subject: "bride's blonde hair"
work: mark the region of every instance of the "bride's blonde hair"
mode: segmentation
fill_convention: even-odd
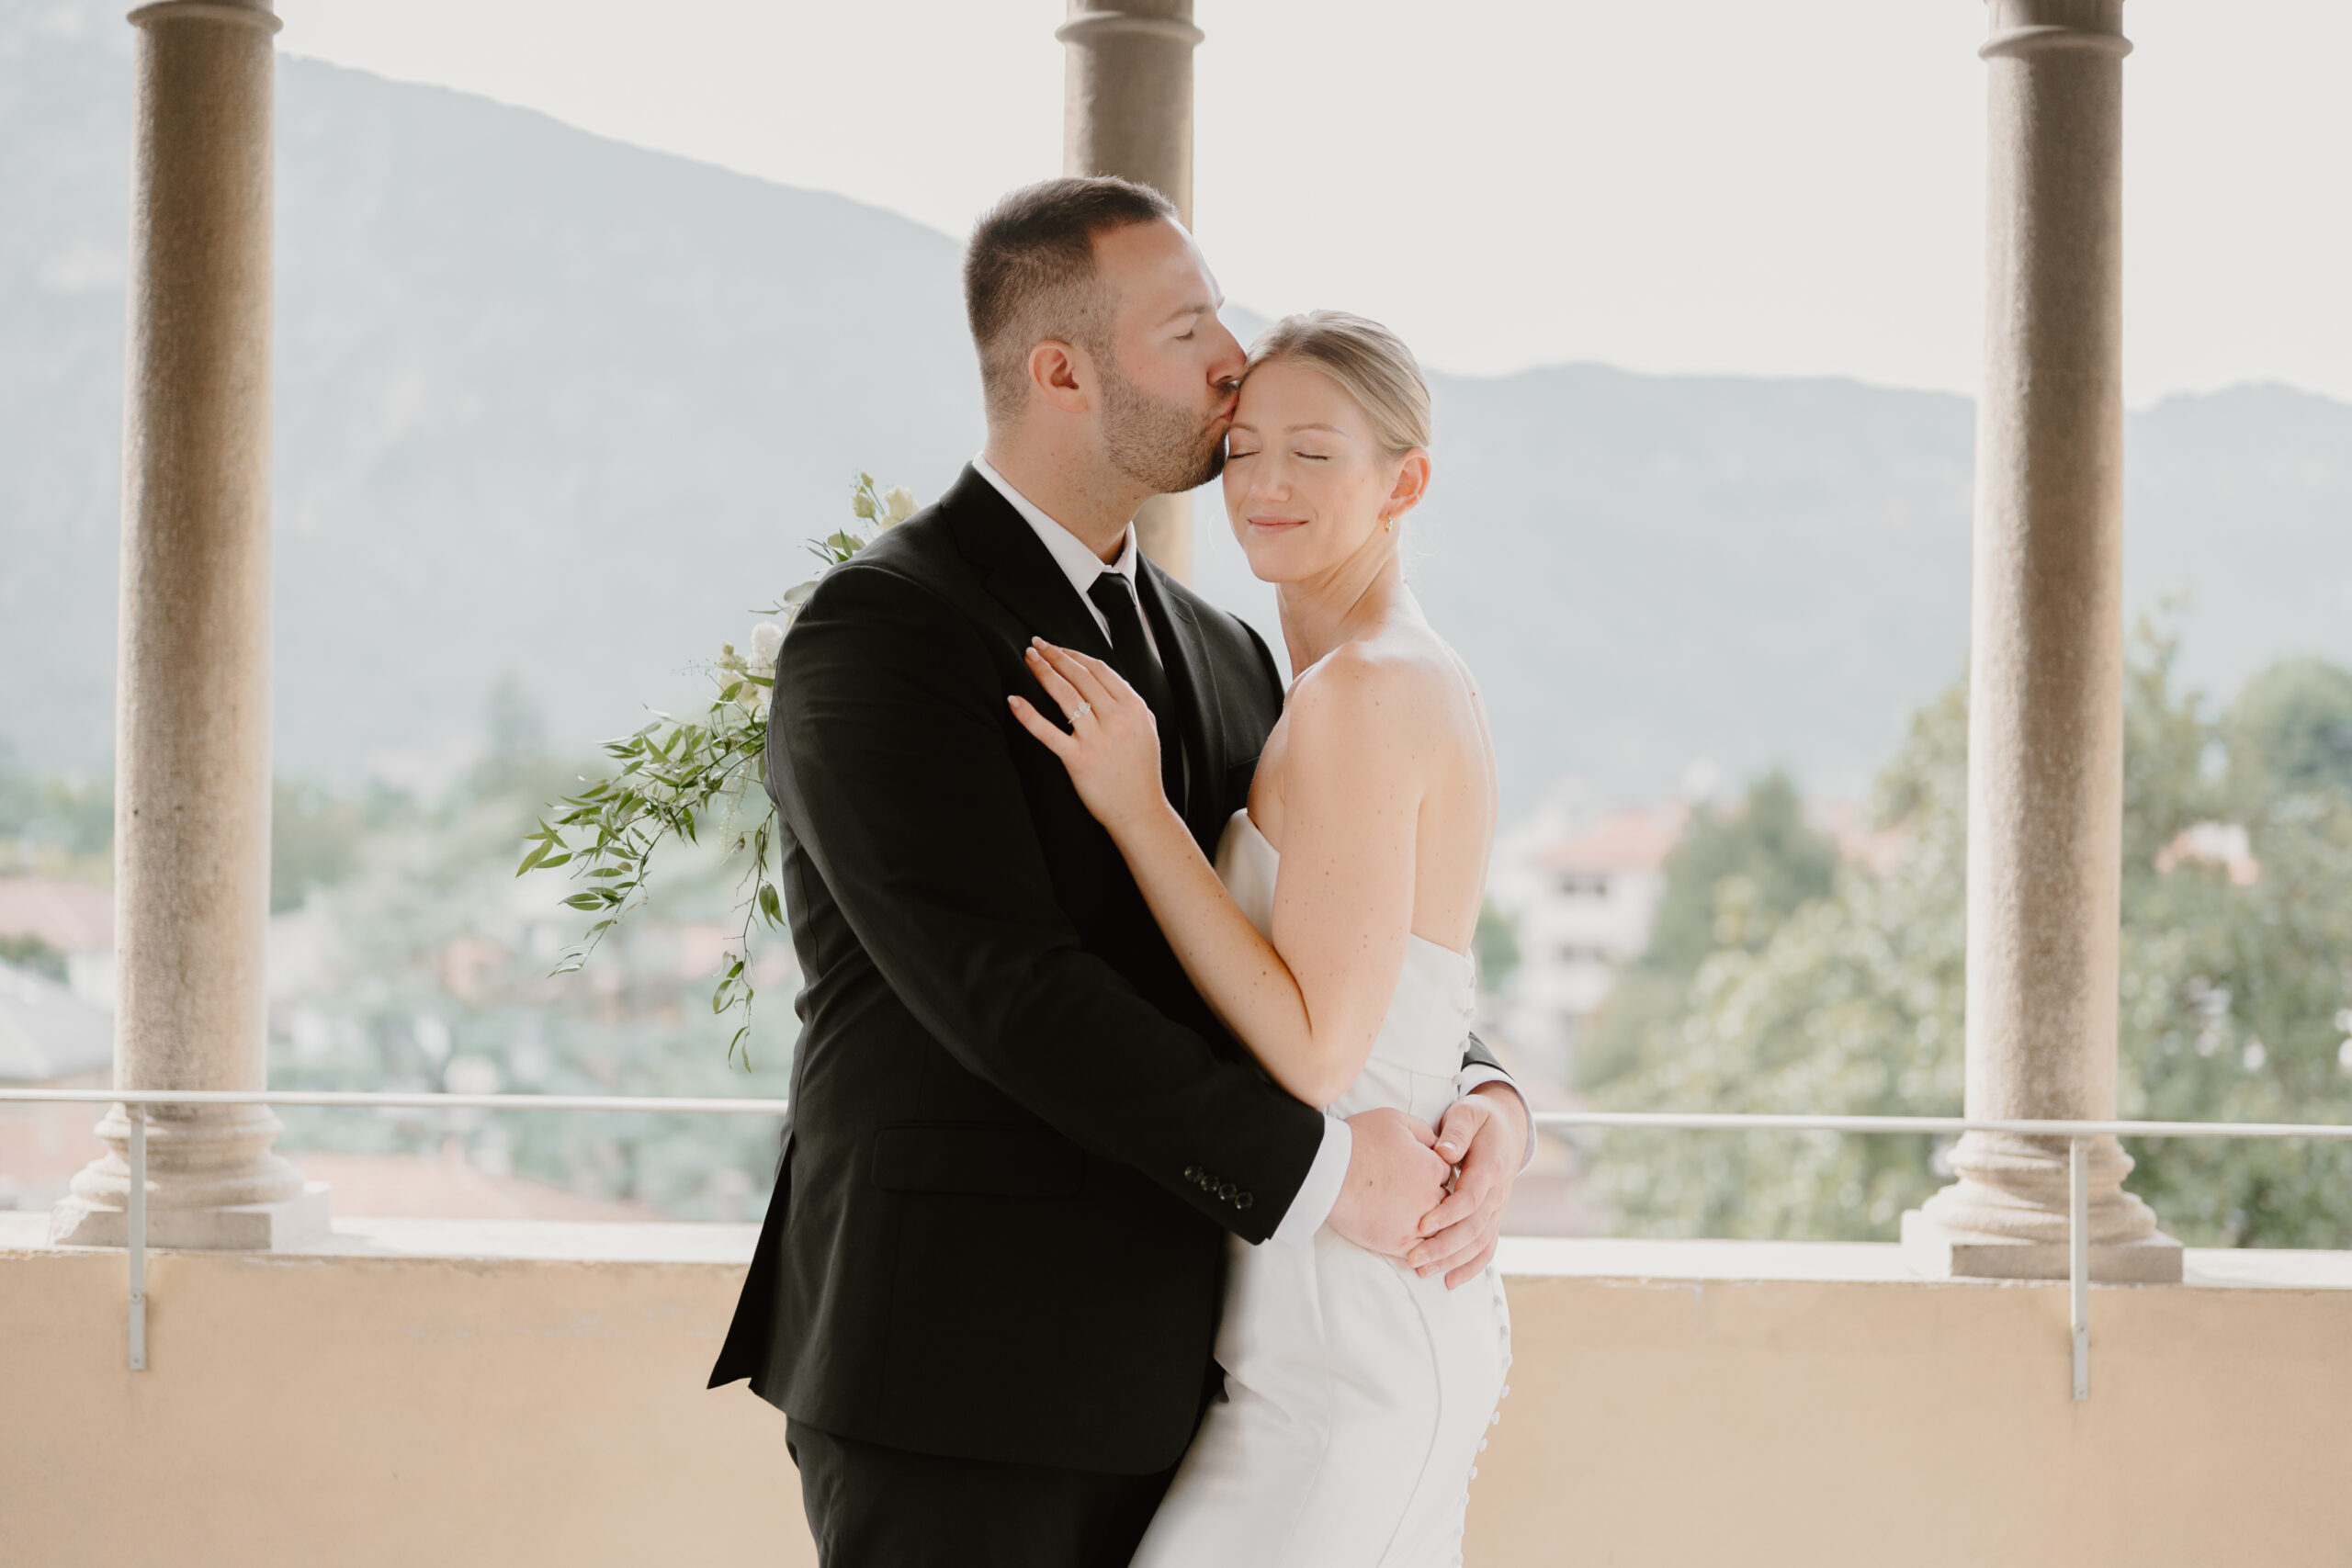
[[[1378,439],[1392,457],[1430,445],[1430,399],[1427,383],[1410,350],[1396,335],[1376,321],[1344,311],[1317,310],[1284,317],[1261,334],[1250,350],[1247,366],[1252,370],[1268,362],[1287,361],[1308,365],[1334,380],[1367,413]]]

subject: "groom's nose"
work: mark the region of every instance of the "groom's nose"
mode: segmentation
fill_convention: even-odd
[[[1214,328],[1216,352],[1210,367],[1209,380],[1221,390],[1229,391],[1237,388],[1247,367],[1246,350],[1221,320],[1216,320]]]

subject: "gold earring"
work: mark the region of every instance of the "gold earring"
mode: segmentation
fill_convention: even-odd
[[[1393,532],[1394,525],[1394,517],[1384,513],[1381,519],[1384,532]]]

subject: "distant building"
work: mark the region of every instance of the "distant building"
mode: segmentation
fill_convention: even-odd
[[[38,875],[0,876],[0,938],[33,938],[63,958],[68,986],[77,997],[108,1012],[112,1010],[114,958],[113,895],[108,886]]]
[[[1494,881],[1498,905],[1513,924],[1521,961],[1508,986],[1502,1011],[1503,1032],[1529,1070],[1562,1085],[1570,1079],[1575,1044],[1611,992],[1621,967],[1645,951],[1665,883],[1664,863],[1687,822],[1688,807],[1677,802],[1602,815],[1572,830],[1540,831],[1515,846],[1515,864]]]

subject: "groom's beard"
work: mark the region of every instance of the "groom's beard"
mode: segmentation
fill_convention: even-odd
[[[1182,403],[1153,400],[1127,378],[1107,355],[1097,356],[1102,367],[1102,426],[1106,457],[1120,473],[1158,493],[1185,493],[1218,477],[1226,461],[1220,414],[1204,415]]]

